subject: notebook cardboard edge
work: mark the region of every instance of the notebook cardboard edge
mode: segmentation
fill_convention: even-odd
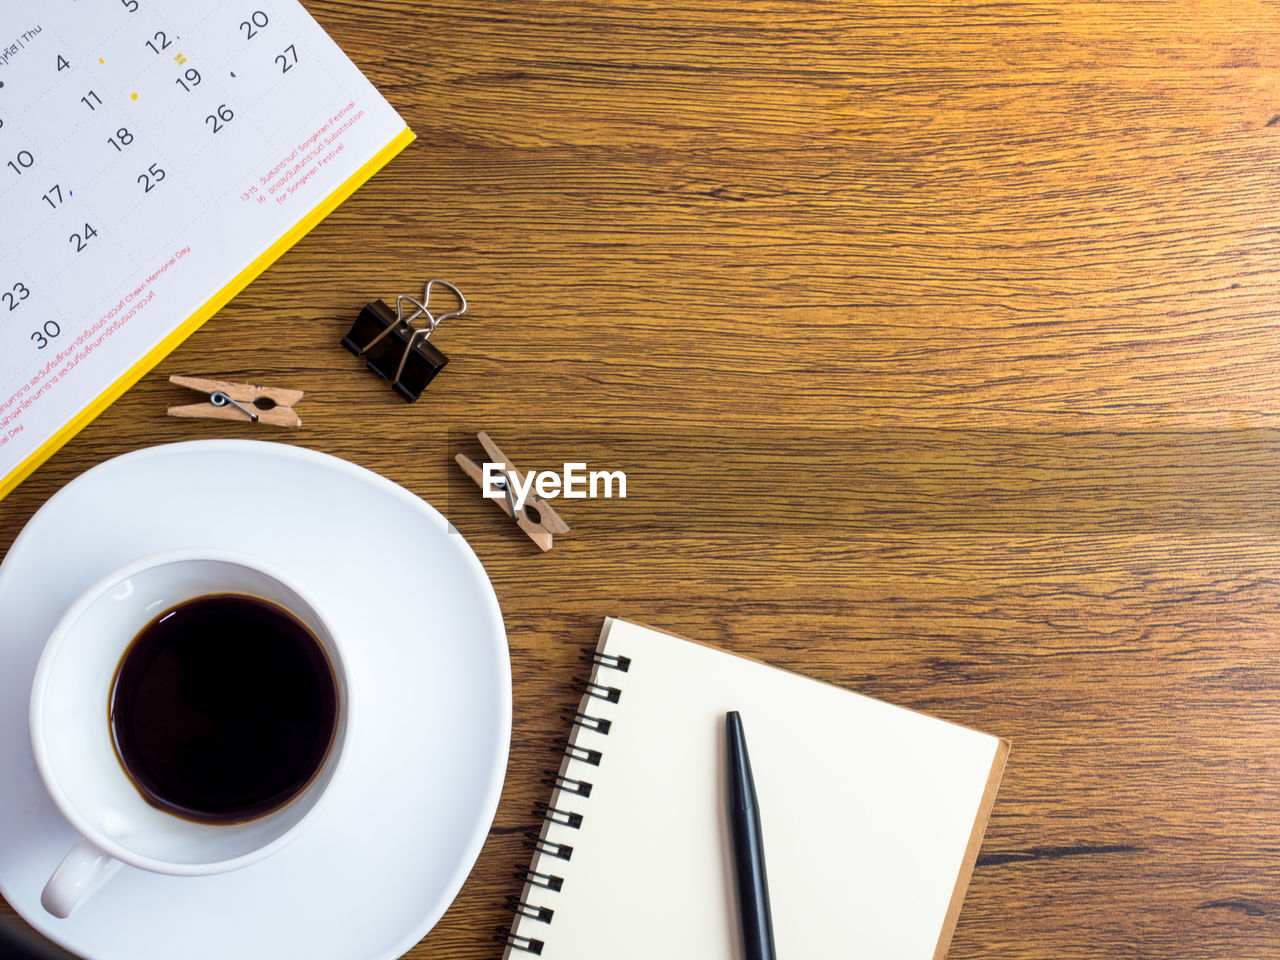
[[[1010,749],[1010,742],[1003,738],[997,738],[997,747],[967,846],[932,960],[943,960],[946,956],[955,931],[968,886],[979,853]]]
[[[996,750],[951,897],[933,956],[933,960],[945,960],[957,923],[995,801],[1011,744],[1007,739],[997,736]],[[848,688],[751,656],[725,650],[712,644],[693,639],[634,620],[624,620],[635,626],[734,656],[765,666],[844,690]],[[613,623],[623,618],[606,617],[596,649],[603,653]],[[941,722],[964,726],[914,709],[913,711]]]

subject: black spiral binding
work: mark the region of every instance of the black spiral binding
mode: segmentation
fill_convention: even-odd
[[[583,814],[551,806],[548,802],[536,802],[534,815],[550,823],[579,830],[583,821]],[[557,738],[551,749],[565,758],[598,767],[603,756],[601,751],[579,746],[567,738]],[[542,782],[564,794],[569,793],[586,798],[590,796],[593,786],[589,781],[565,776],[559,772],[546,771]],[[524,835],[523,845],[551,857],[568,861],[573,854],[573,845],[545,840],[540,833],[530,832]],[[506,907],[517,915],[550,925],[555,912],[550,908],[529,903],[516,896],[507,896]],[[573,688],[586,696],[614,703],[620,702],[621,689],[584,678],[574,678]],[[512,949],[536,956],[541,955],[546,941],[503,930],[494,939]],[[556,892],[561,891],[564,878],[519,866],[515,875],[527,884]],[[575,726],[605,735],[609,734],[612,724],[610,720],[575,710],[564,717]],[[630,658],[593,651],[583,657],[598,667],[628,672],[631,662]]]
[[[583,658],[589,662],[625,672],[629,670],[631,659],[626,656],[605,654],[598,651],[592,651],[584,654]]]
[[[557,876],[541,873],[528,868],[521,868],[514,873],[515,876],[529,884],[558,892],[562,889],[563,879]]]
[[[567,861],[571,859],[573,851],[572,845],[545,840],[539,833],[527,832],[524,837],[523,845],[529,848],[556,858]]]
[[[562,718],[574,725],[596,732],[607,735],[611,727],[612,722],[605,718],[596,717],[584,714],[578,711],[570,713],[562,714]]]
[[[551,922],[554,912],[551,908],[531,905],[514,896],[509,895],[505,898],[507,908],[516,914],[547,923]]]
[[[540,801],[535,804],[534,814],[541,817],[549,822],[577,829],[581,827],[583,816],[578,813],[562,810],[551,806],[547,803]]]
[[[494,936],[496,941],[512,948],[534,955],[541,955],[544,942],[533,938],[518,936],[511,932],[505,930]]]
[[[615,687],[596,683],[584,678],[574,678],[573,685],[576,690],[591,697],[613,703],[619,702],[621,695],[621,690]]]
[[[541,779],[542,783],[567,792],[571,792],[584,797],[590,796],[593,785],[589,782],[573,778],[564,777],[556,772],[544,771],[545,776]]]
[[[555,743],[550,749],[554,752],[566,757],[586,763],[593,766],[599,766],[603,756],[601,751],[581,747],[573,743],[567,738],[556,738]]]

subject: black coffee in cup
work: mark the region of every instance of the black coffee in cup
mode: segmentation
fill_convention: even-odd
[[[242,595],[220,594],[199,597],[166,610],[143,628],[124,653],[117,668],[110,699],[110,717],[116,752],[125,770],[149,804],[193,821],[216,824],[236,823],[260,817],[285,805],[305,788],[323,765],[336,731],[339,708],[338,688],[329,659],[316,635],[292,613],[271,602]]]

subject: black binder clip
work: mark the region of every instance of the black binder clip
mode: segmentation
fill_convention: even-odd
[[[464,296],[454,285],[446,281],[433,279],[427,283],[421,302],[408,295],[397,296],[395,314],[382,300],[375,300],[363,308],[341,344],[358,357],[365,357],[368,368],[392,383],[393,389],[408,402],[416,400],[427,385],[448,362],[448,358],[429,341],[429,337],[443,320],[465,314],[467,306]],[[446,287],[457,299],[460,308],[437,317],[428,310],[433,286]],[[404,315],[406,303],[417,309],[409,317]],[[426,317],[426,325],[414,326],[414,321],[421,317]]]

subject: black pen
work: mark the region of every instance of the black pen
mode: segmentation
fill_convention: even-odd
[[[776,960],[760,819],[755,788],[740,714],[736,710],[726,714],[726,734],[728,770],[727,808],[744,960]]]

